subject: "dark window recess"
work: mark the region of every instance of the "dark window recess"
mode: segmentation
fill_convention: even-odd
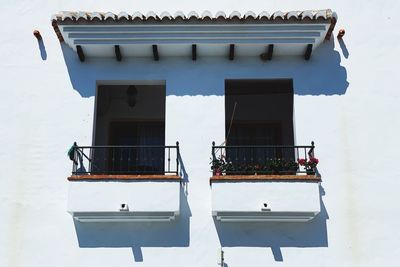
[[[110,125],[110,146],[122,146],[109,150],[109,160],[107,168],[109,172],[117,172],[121,173],[125,172],[130,173],[134,172],[143,173],[162,173],[164,170],[164,159],[165,155],[164,140],[164,123],[134,122],[112,122]]]
[[[163,122],[129,122],[120,121],[116,122],[110,122],[110,139],[109,144],[113,146],[136,145],[157,145],[164,146],[165,139],[164,137],[165,127]]]
[[[294,160],[295,156],[294,149],[288,147],[294,145],[293,120],[293,82],[289,79],[275,79],[273,80],[226,80],[225,85],[226,147],[225,150],[227,160],[234,164],[253,163],[263,164],[269,159],[281,158]],[[289,146],[285,149],[283,146]]]
[[[251,123],[247,124],[237,124],[233,125],[230,129],[229,137],[227,137],[227,144],[232,145],[278,145],[282,144],[281,135],[281,124]],[[229,125],[227,125],[227,129],[229,130]]]
[[[278,158],[283,157],[282,149],[278,148],[272,149],[268,149],[258,146],[266,146],[279,145],[282,143],[281,138],[281,128],[280,124],[240,124],[238,125],[232,125],[229,136],[227,139],[227,146],[226,151],[228,160],[234,162],[255,162],[262,163],[267,159],[279,157]],[[246,146],[241,148],[235,147],[236,146]]]

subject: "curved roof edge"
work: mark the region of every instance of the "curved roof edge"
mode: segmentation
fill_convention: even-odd
[[[287,12],[277,11],[273,13],[269,13],[265,11],[257,14],[252,11],[248,11],[243,14],[237,11],[227,14],[223,11],[219,11],[213,14],[209,11],[205,11],[200,14],[194,11],[192,11],[186,14],[182,11],[178,11],[173,14],[166,12],[157,14],[151,10],[145,14],[138,12],[129,13],[124,11],[117,14],[110,12],[97,12],[75,11],[62,11],[52,16],[52,20],[61,23],[102,23],[129,22],[130,24],[139,23],[172,23],[183,22],[218,23],[225,22],[232,23],[249,22],[253,23],[284,22],[299,22],[303,23],[312,22],[329,22],[337,19],[337,14],[330,9],[322,10],[291,11]]]

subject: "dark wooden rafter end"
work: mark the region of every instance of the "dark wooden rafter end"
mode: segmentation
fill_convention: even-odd
[[[197,58],[197,48],[196,44],[192,44],[192,59],[194,62]]]
[[[312,44],[308,44],[306,49],[305,54],[304,56],[305,60],[309,60],[311,56],[313,46]]]
[[[274,46],[275,45],[271,44],[267,46],[266,52],[261,54],[260,56],[261,60],[266,61],[268,60],[272,60]]]
[[[115,45],[115,54],[117,61],[121,61],[122,60],[122,56],[121,52],[120,47],[119,45]]]
[[[159,59],[158,46],[156,45],[152,45],[153,57],[155,61],[159,61]]]
[[[83,62],[85,61],[85,57],[82,47],[79,45],[76,46],[78,56],[80,61]]]
[[[230,44],[229,49],[229,60],[234,60],[235,52],[235,46],[234,44]]]
[[[272,59],[274,46],[275,45],[271,44],[268,46],[267,55],[267,60],[271,60]]]

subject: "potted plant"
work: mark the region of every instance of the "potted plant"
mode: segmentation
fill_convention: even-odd
[[[307,175],[315,175],[315,171],[316,167],[319,162],[319,160],[318,159],[314,157],[310,157],[308,161],[305,159],[300,159],[298,160],[298,164],[305,167]]]
[[[211,163],[211,170],[213,171],[213,175],[219,176],[225,174],[227,173],[225,172],[232,172],[234,168],[231,162],[226,162],[223,156],[219,156],[221,157],[212,160]]]
[[[222,175],[222,168],[224,164],[224,160],[220,157],[221,158],[213,159],[212,160],[210,164],[211,164],[211,170],[213,171],[213,175],[218,176]]]
[[[255,164],[253,167],[254,174],[256,175],[261,173],[263,169],[263,166],[260,164]]]
[[[299,164],[295,161],[291,160],[287,160],[285,163],[284,170],[285,168],[285,174],[291,175],[295,175],[298,170]]]
[[[267,162],[268,169],[273,173],[271,174],[281,174],[284,169],[284,160],[279,158],[275,158],[277,159],[269,159]]]
[[[267,165],[265,167],[265,172],[268,172],[277,175],[281,174],[279,175],[285,174],[292,175],[296,174],[296,173],[298,169],[298,163],[295,161],[291,160],[287,160],[279,158],[276,159],[270,159],[267,161]]]

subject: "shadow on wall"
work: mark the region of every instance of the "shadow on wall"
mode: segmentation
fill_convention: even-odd
[[[326,194],[320,185],[320,203],[321,211],[315,218],[308,222],[278,223],[231,223],[225,223],[218,221],[214,218],[214,222],[216,227],[218,236],[220,241],[221,247],[265,247],[271,248],[275,261],[283,261],[283,256],[281,250],[282,247],[299,247],[303,248],[312,247],[328,247],[328,241],[326,220],[329,219],[327,211],[322,200],[322,195]]]
[[[143,261],[141,247],[188,247],[190,242],[190,221],[191,213],[183,187],[181,187],[180,194],[180,215],[172,222],[135,222],[113,223],[81,223],[75,220],[74,221],[75,228],[80,248],[96,248],[103,247],[114,248],[131,247],[135,261],[139,262]]]
[[[178,156],[178,160],[180,168],[179,172],[179,176],[182,177],[182,185],[184,189],[185,196],[189,195],[188,194],[188,182],[189,184],[188,173],[186,171],[184,163],[182,158],[180,154]]]
[[[47,60],[47,54],[46,49],[44,44],[43,39],[41,39],[37,41],[38,43],[38,45],[41,57],[43,61]]]
[[[73,88],[83,97],[90,97],[95,95],[96,81],[119,81],[167,80],[167,95],[224,95],[224,79],[253,79],[294,78],[295,95],[340,95],[345,94],[348,86],[346,69],[340,65],[341,61],[340,54],[334,48],[334,38],[323,43],[314,51],[310,60],[306,61],[300,57],[276,57],[267,62],[262,62],[259,58],[239,57],[230,62],[228,58],[204,57],[198,56],[198,61],[192,61],[190,57],[184,58],[163,58],[161,49],[160,54],[160,61],[156,62],[151,58],[124,58],[118,63],[114,57],[102,58],[87,57],[85,62],[80,62],[76,53],[64,43],[61,46]]]
[[[339,38],[338,41],[342,51],[343,56],[347,59],[349,56],[349,52],[345,43],[343,39],[341,38]]]

